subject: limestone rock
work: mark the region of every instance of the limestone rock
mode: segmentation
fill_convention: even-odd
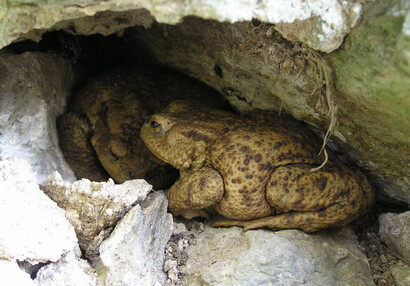
[[[406,265],[393,265],[391,268],[392,275],[396,286],[406,286],[410,285],[410,266]]]
[[[11,156],[20,158],[28,161],[36,173],[39,182],[44,181],[48,175],[57,170],[61,173],[65,180],[75,180],[74,174],[64,159],[58,145],[58,140],[55,122],[58,115],[62,114],[73,79],[71,66],[61,58],[52,55],[39,53],[25,53],[20,55],[2,54],[0,56],[0,156],[4,157]]]
[[[74,229],[65,217],[65,212],[61,209],[40,190],[36,182],[36,177],[27,162],[19,159],[13,158],[6,159],[2,158],[0,164],[0,258],[4,259],[26,261],[32,264],[36,264],[42,262],[57,261],[64,254],[71,251],[75,252],[79,251]]]
[[[56,285],[75,286],[98,286],[98,281],[95,272],[88,263],[84,260],[78,258],[72,253],[68,253],[70,254],[65,255],[58,261],[45,266],[40,269],[37,273],[35,281],[38,285],[45,286],[49,285],[52,286]]]
[[[188,248],[189,257],[185,266],[180,268],[181,272],[185,275],[184,280],[187,285],[325,285],[373,285],[370,269],[365,256],[360,252],[356,238],[352,230],[348,228],[310,235],[297,230],[288,230],[276,232],[261,230],[245,232],[237,228],[221,229],[213,229],[208,227],[197,237],[196,244]]]
[[[63,181],[60,175],[56,172],[49,177],[41,186],[41,189],[62,208],[66,210],[66,217],[74,227],[78,238],[80,246],[85,252],[85,256],[93,262],[94,262],[99,252],[99,247],[102,241],[107,238],[116,222],[125,215],[128,210],[135,204],[143,201],[152,188],[145,180],[133,180],[127,181],[122,184],[115,184],[113,180],[109,178],[108,182],[92,182],[87,179],[82,179],[71,184]]]
[[[191,1],[177,0],[164,2],[160,1],[145,1],[113,0],[103,1],[83,0],[55,1],[51,4],[47,1],[29,1],[31,6],[19,0],[6,1],[14,5],[0,4],[0,20],[2,20],[2,29],[0,29],[0,48],[22,37],[38,40],[44,30],[52,28],[57,29],[65,28],[75,33],[84,34],[100,33],[105,35],[116,32],[120,33],[127,27],[138,25],[148,26],[154,21],[145,10],[148,10],[160,23],[177,24],[184,16],[196,16],[206,19],[218,20],[224,22],[250,21],[254,18],[267,23],[280,24],[279,30],[283,31],[285,37],[302,41],[316,49],[329,52],[337,48],[342,42],[343,38],[355,25],[361,13],[362,5],[359,1],[331,0],[299,0],[289,1],[285,0],[267,1],[237,1],[231,0],[217,1],[211,0]],[[98,14],[98,21],[90,16]],[[76,18],[81,18],[77,23],[71,20]],[[99,13],[107,10],[109,13]],[[129,10],[128,14],[123,12]]]
[[[165,280],[165,273],[163,272],[164,256],[164,248],[172,233],[172,228],[173,222],[171,214],[167,214],[167,200],[162,192],[156,192],[149,195],[143,203],[132,208],[123,219],[119,222],[109,238],[102,243],[100,247],[100,260],[97,266],[100,278],[107,285],[153,285],[158,282],[162,284]]]
[[[396,253],[402,258],[410,264],[410,211],[408,211],[400,214],[388,213],[382,214],[379,218],[379,226],[380,224],[379,232],[381,239],[392,251]]]
[[[5,260],[0,260],[0,285],[9,285],[30,286],[34,286],[35,284],[28,274],[21,270],[17,264],[16,262],[13,262]]]

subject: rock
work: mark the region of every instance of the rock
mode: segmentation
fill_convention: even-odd
[[[100,247],[100,260],[97,266],[100,278],[107,285],[153,285],[157,283],[163,284],[166,278],[163,268],[164,260],[164,248],[172,233],[172,229],[173,223],[171,214],[167,214],[167,201],[164,194],[160,192],[156,192],[149,195],[141,205],[137,205],[130,210],[123,219],[119,222],[109,238],[102,243]]]
[[[65,217],[65,212],[61,209],[40,190],[36,182],[36,177],[29,165],[26,161],[15,158],[2,159],[0,161],[0,259],[26,261],[34,265],[40,262],[58,261],[63,254],[70,252],[78,253],[79,250],[74,230]]]
[[[64,159],[59,147],[55,121],[57,116],[62,114],[73,79],[73,72],[71,66],[63,59],[49,54],[35,53],[25,53],[20,55],[0,54],[0,71],[0,156],[4,157],[11,156],[20,158],[28,161],[33,169],[37,174],[38,182],[43,182],[53,171],[58,170],[65,180],[75,180],[74,174]]]
[[[85,255],[90,261],[94,262],[99,254],[99,247],[101,243],[110,233],[113,227],[126,213],[133,205],[143,201],[152,188],[145,180],[133,180],[127,181],[122,184],[115,184],[113,180],[109,179],[107,183],[103,182],[92,182],[87,179],[83,179],[70,184],[63,181],[60,175],[56,172],[49,177],[41,186],[41,189],[54,201],[62,208],[66,210],[66,217],[74,227],[78,238],[81,249],[85,251]]]
[[[0,260],[0,285],[11,285],[28,286],[32,286],[36,285],[33,281],[28,274],[20,269],[16,262],[13,262],[5,260]]]
[[[408,263],[410,263],[410,210],[401,214],[387,213],[380,215],[379,220],[379,234],[383,242],[388,246],[390,250],[397,254],[404,260]]]
[[[366,257],[360,252],[356,238],[352,230],[348,228],[309,235],[297,230],[273,231],[260,230],[244,232],[239,228],[219,229],[206,228],[196,239],[196,244],[188,248],[188,260],[185,266],[180,267],[186,285],[325,285],[374,285]]]
[[[153,23],[153,18],[145,11],[147,10],[161,23],[175,24],[181,21],[183,17],[192,16],[228,22],[249,21],[254,19],[273,24],[279,24],[278,28],[286,37],[304,42],[314,48],[322,51],[329,52],[335,50],[342,42],[345,35],[354,27],[362,11],[362,4],[357,2],[333,0],[296,0],[291,2],[284,0],[257,2],[259,1],[251,1],[233,2],[229,0],[215,2],[211,0],[195,1],[189,1],[175,0],[170,2],[146,1],[103,1],[83,0],[79,6],[78,1],[57,1],[51,4],[44,0],[25,5],[19,1],[7,1],[15,5],[0,4],[0,17],[3,21],[0,36],[0,48],[20,38],[39,40],[43,31],[52,28],[56,30],[63,28],[79,34],[93,34],[98,33],[106,35],[113,33],[120,33],[127,27],[138,25],[148,26]],[[105,13],[99,13],[99,17],[87,17],[103,11],[109,11]],[[79,18],[78,22],[71,20]]]
[[[69,285],[76,286],[98,286],[98,281],[95,272],[88,263],[84,260],[78,258],[72,253],[63,256],[59,261],[50,264],[43,267],[37,272],[37,276],[35,280],[37,285],[46,286],[62,285],[69,286]]]
[[[410,266],[406,265],[392,265],[391,270],[394,281],[396,286],[406,286],[410,285]]]

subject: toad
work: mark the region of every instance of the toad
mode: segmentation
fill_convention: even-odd
[[[186,98],[210,102],[215,106],[223,107],[226,103],[216,91],[197,81],[174,71],[148,66],[130,68],[120,68],[99,75],[86,82],[73,96],[68,112],[58,119],[58,128],[60,145],[62,152],[78,178],[87,178],[94,181],[104,181],[111,177],[118,183],[137,178],[145,178],[156,189],[164,188],[174,182],[178,174],[176,170],[156,157],[146,148],[139,135],[141,126],[149,115],[160,110],[165,107],[172,101],[179,98]]]
[[[321,168],[315,168],[322,164],[325,155],[318,155],[322,144],[311,131],[301,123],[284,116],[277,116],[268,112],[256,111],[240,116],[229,112],[212,109],[182,101],[174,101],[164,111],[151,116],[141,128],[141,137],[147,147],[159,158],[180,170],[180,179],[168,190],[169,209],[174,216],[182,216],[188,219],[199,217],[209,219],[208,211],[210,207],[227,219],[212,223],[216,227],[240,226],[245,230],[261,228],[278,229],[300,229],[308,233],[331,227],[344,226],[368,211],[374,200],[374,193],[367,179],[361,172],[349,169],[328,151],[329,161]]]

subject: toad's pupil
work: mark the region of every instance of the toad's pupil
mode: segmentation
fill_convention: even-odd
[[[161,126],[160,125],[159,123],[155,121],[151,121],[151,127],[155,129],[156,129]]]

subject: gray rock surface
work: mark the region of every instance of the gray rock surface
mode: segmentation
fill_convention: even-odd
[[[37,285],[46,286],[54,286],[58,285],[71,286],[98,286],[98,281],[95,272],[88,263],[87,261],[77,258],[73,253],[69,253],[63,256],[58,262],[52,263],[41,268],[37,273],[36,279],[34,280]]]
[[[163,271],[164,257],[164,248],[172,233],[173,220],[171,214],[167,213],[167,201],[163,192],[154,192],[148,196],[146,200],[140,205],[133,207],[117,225],[110,237],[103,242],[100,247],[100,260],[97,266],[100,280],[107,285],[153,285],[156,283],[163,283],[167,277]]]
[[[185,266],[180,267],[180,271],[185,275],[184,279],[185,285],[340,285],[374,285],[366,257],[360,252],[356,238],[352,230],[347,228],[311,235],[295,230],[288,230],[276,232],[261,230],[245,232],[237,228],[221,229],[214,229],[207,227],[196,239],[196,243],[188,248],[188,259]]]
[[[108,182],[92,182],[87,179],[82,179],[71,184],[63,181],[59,173],[55,172],[41,185],[41,189],[60,207],[66,210],[66,217],[74,227],[78,238],[81,249],[85,252],[85,256],[94,263],[99,253],[99,247],[102,241],[107,238],[118,220],[123,217],[132,206],[143,201],[152,188],[145,180],[133,180],[127,181],[122,184],[115,184],[113,180],[109,178]]]
[[[14,158],[4,159],[0,159],[0,259],[26,261],[32,264],[36,264],[42,262],[57,261],[64,253],[73,252],[78,253],[79,250],[74,230],[70,223],[66,220],[64,210],[60,209],[57,205],[40,190],[36,182],[36,176],[26,161]]]
[[[229,0],[217,1],[213,0],[189,1],[181,0],[165,1],[140,1],[118,0],[98,1],[88,0],[48,1],[26,1],[12,0],[0,4],[0,48],[19,38],[28,38],[38,40],[44,30],[50,29],[69,28],[77,33],[88,34],[98,33],[107,34],[122,32],[124,28],[137,25],[149,26],[154,20],[140,8],[148,10],[160,23],[177,24],[184,16],[196,16],[206,19],[218,20],[224,22],[250,21],[254,18],[269,23],[280,24],[278,28],[287,38],[299,40],[321,51],[329,52],[337,48],[342,42],[344,36],[354,27],[362,11],[362,1],[330,0],[299,0],[289,1],[285,0],[267,1],[237,1]],[[98,14],[102,21],[96,22],[91,16],[104,11],[110,11],[104,15]],[[81,18],[82,24],[72,24],[74,18]],[[131,13],[122,13],[128,9]]]
[[[74,174],[64,159],[59,147],[55,122],[58,115],[62,114],[73,79],[71,66],[61,58],[52,55],[39,53],[25,53],[20,55],[0,54],[0,157],[14,156],[28,161],[33,169],[37,174],[38,182],[42,182],[53,172],[58,170],[65,180],[75,180]]]
[[[391,268],[392,275],[396,286],[406,286],[410,285],[410,266],[406,265],[393,265]]]
[[[6,261],[8,260],[1,260],[0,258],[0,285],[8,286],[9,285],[28,286],[32,286],[36,285],[33,281],[28,274],[20,269],[16,262]]]
[[[381,236],[381,240],[388,246],[390,250],[397,254],[404,260],[408,263],[410,263],[410,211],[398,214],[392,213],[387,213],[380,215],[379,220],[379,235]]]

